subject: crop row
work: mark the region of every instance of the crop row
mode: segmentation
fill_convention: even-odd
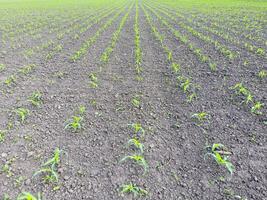
[[[208,36],[193,29],[191,25],[189,25],[189,26],[182,22],[182,20],[187,22],[191,24],[193,23],[198,27],[202,27],[200,28],[207,31],[210,33],[216,34],[218,36],[229,42],[238,46],[242,45],[241,46],[240,48],[246,48],[248,51],[253,53],[263,58],[265,54],[265,50],[263,48],[256,46],[252,44],[247,41],[240,41],[235,38],[232,37],[232,35],[226,32],[223,32],[213,28],[209,27],[197,22],[195,22],[191,19],[185,17],[179,13],[175,12],[171,12],[168,8],[168,10],[161,7],[162,8],[157,8],[157,10],[163,13],[167,16],[171,18],[173,20],[183,28],[189,31],[193,35],[198,37],[205,41],[215,45],[215,46],[221,53],[225,54],[224,52],[228,51],[230,49],[228,49],[217,41],[215,41]],[[169,14],[173,13],[175,16],[179,17],[179,19],[175,19],[174,17]],[[234,52],[230,52],[228,53],[235,54]]]
[[[85,53],[86,55],[87,50],[95,43],[100,36],[108,27],[112,25],[114,21],[118,18],[121,13],[123,12],[124,8],[121,8],[117,13],[104,24],[100,27],[94,35],[86,40],[82,45],[79,50],[76,51],[70,58],[70,60],[74,62],[81,58]]]
[[[184,44],[187,45],[188,48],[202,63],[207,63],[211,70],[214,71],[217,69],[217,64],[209,58],[209,56],[203,53],[203,52],[200,48],[196,47],[196,45],[188,39],[187,35],[183,34],[172,26],[168,21],[163,18],[153,10],[149,9],[159,20],[163,25],[167,27],[178,40]],[[173,56],[170,53],[169,57]]]

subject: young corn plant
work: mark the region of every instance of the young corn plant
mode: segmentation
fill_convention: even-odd
[[[24,108],[17,108],[15,111],[15,112],[17,115],[21,123],[24,123],[25,119],[29,116],[30,112],[28,109]]]
[[[144,151],[144,146],[137,138],[133,138],[129,140],[128,143],[129,146],[133,146],[137,149],[141,151],[140,152],[142,155]]]
[[[4,84],[8,86],[9,87],[13,84],[17,83],[16,82],[16,76],[14,75],[12,75],[8,77],[4,82]]]
[[[11,200],[10,196],[6,194],[4,194],[3,199],[4,200]]]
[[[58,175],[57,169],[59,164],[60,164],[60,159],[62,152],[63,151],[58,148],[56,148],[54,152],[54,153],[53,157],[43,164],[41,169],[34,174],[33,176],[39,175],[40,174],[44,174],[44,175],[43,179],[45,183],[58,183],[59,180]]]
[[[130,183],[129,184],[125,184],[121,186],[120,192],[123,197],[126,194],[133,194],[135,198],[138,197],[146,196],[149,193],[146,190],[139,187],[134,184]]]
[[[82,129],[82,122],[83,118],[80,116],[72,116],[72,118],[68,124],[67,122],[67,126],[66,124],[65,129],[70,129],[75,132],[76,132]]]
[[[144,78],[140,75],[136,75],[135,78],[138,82],[144,81],[143,80]],[[142,71],[142,68],[141,69]],[[141,72],[140,71],[140,73],[141,73]]]
[[[167,60],[170,62],[174,61],[173,60],[173,56],[172,51],[168,51],[167,54]]]
[[[263,56],[265,53],[265,52],[263,48],[259,48],[256,50],[256,54],[261,55],[259,56]]]
[[[199,87],[196,85],[192,83],[190,79],[181,75],[177,77],[177,82],[179,87],[187,97],[187,102],[191,103],[193,100],[197,98],[196,91]]]
[[[245,99],[244,100],[243,102],[245,102],[245,104],[253,103],[253,97],[250,91],[245,86],[244,87],[242,83],[238,83],[236,84],[232,87],[229,88],[233,90],[234,90],[236,95],[241,96]]]
[[[30,193],[28,192],[22,192],[17,198],[17,200],[42,200],[41,195],[39,192],[37,195],[37,197],[36,197]]]
[[[4,142],[6,133],[6,131],[0,130],[0,143]]]
[[[38,91],[33,92],[32,94],[28,99],[29,102],[34,106],[39,107],[42,103],[42,93]]]
[[[261,70],[260,72],[259,70],[258,77],[261,79],[265,79],[267,76],[267,71],[265,70]]]
[[[129,124],[129,125],[134,131],[134,133],[137,137],[139,135],[143,136],[145,134],[145,130],[144,129],[140,123],[132,123],[134,124]]]
[[[0,72],[4,71],[5,69],[5,65],[4,64],[0,64]]]
[[[211,155],[219,165],[226,167],[226,168],[230,173],[232,175],[235,169],[233,164],[230,162],[229,157],[232,153],[228,151],[228,150],[224,145],[219,143],[216,143],[210,146],[206,146],[205,148],[207,152],[205,155],[205,158],[207,155]]]
[[[91,88],[97,88],[98,86],[98,79],[96,73],[90,73],[89,76],[90,81],[89,84]]]
[[[242,83],[237,83],[236,85],[230,88],[230,89],[235,90],[235,94],[237,95],[241,95],[241,96],[246,99],[242,102],[245,102],[246,105],[250,104],[251,105],[250,112],[257,115],[261,115],[263,113],[260,110],[263,108],[264,104],[258,101],[259,102],[254,102],[254,99],[250,91],[245,87],[244,87]]]
[[[120,162],[123,162],[127,160],[131,160],[138,164],[138,165],[142,166],[144,170],[144,174],[146,173],[148,169],[148,165],[146,160],[145,159],[143,155],[133,154],[135,155],[131,155],[125,156],[122,160],[121,158]]]
[[[244,87],[242,83],[238,83],[236,84],[232,87],[230,89],[234,90],[237,95],[240,95],[247,96],[251,93],[250,92],[245,86]]]
[[[72,119],[66,124],[65,129],[69,129],[73,131],[73,132],[77,132],[82,129],[82,126],[83,116],[86,110],[86,107],[82,105],[78,107],[78,111],[77,109],[76,115],[72,116]]]
[[[184,78],[186,79],[181,79],[180,87],[183,91],[184,93],[188,93],[191,85],[192,84],[189,78]]]
[[[260,110],[263,108],[264,104],[260,102],[256,102],[252,107],[251,109],[251,113],[258,115],[262,115],[262,112]]]
[[[180,70],[181,66],[178,64],[173,62],[171,65],[171,69],[173,73],[174,72],[176,75]]]
[[[31,64],[26,66],[25,66],[20,69],[19,71],[21,74],[26,75],[32,72],[36,66],[35,64]]]
[[[78,112],[77,110],[78,114],[79,115],[83,116],[86,110],[86,107],[82,105],[78,107]]]
[[[59,72],[55,72],[53,76],[60,79],[63,79],[66,74],[62,71],[57,71]]]
[[[216,63],[209,63],[209,68],[210,66],[211,71],[216,71],[217,70],[217,66]]]
[[[206,112],[198,112],[200,113],[195,113],[190,117],[195,120],[196,120],[196,122],[200,125],[204,123],[204,122],[209,120],[210,117],[208,113]]]
[[[1,167],[0,174],[1,172],[6,174],[7,177],[12,177],[14,175],[12,171],[12,167],[11,166],[14,161],[15,163],[16,158],[14,157],[12,158],[7,160],[3,166]]]
[[[139,108],[140,108],[141,100],[140,96],[138,95],[136,95],[132,98],[131,102],[134,107]]]

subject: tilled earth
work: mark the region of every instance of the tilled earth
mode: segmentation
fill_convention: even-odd
[[[60,40],[63,50],[50,59],[46,59],[49,48],[38,51],[30,58],[22,55],[23,49],[57,38],[55,34],[48,33],[40,40],[24,41],[26,45],[16,49],[7,43],[1,51],[0,62],[10,67],[0,73],[1,82],[24,65],[33,63],[37,66],[30,74],[18,77],[15,84],[10,87],[1,84],[0,109],[0,130],[4,130],[9,126],[4,141],[0,143],[0,167],[14,158],[10,165],[10,177],[1,167],[0,180],[0,199],[5,193],[13,199],[22,191],[28,191],[34,194],[41,192],[46,199],[67,200],[71,199],[102,200],[134,199],[132,195],[120,196],[119,191],[121,185],[132,182],[147,190],[148,194],[144,199],[185,200],[209,200],[242,199],[264,200],[267,196],[267,188],[266,107],[261,116],[253,115],[228,89],[236,83],[241,81],[253,91],[254,97],[266,103],[266,80],[259,80],[255,74],[266,62],[266,58],[256,56],[239,47],[229,47],[239,49],[240,57],[232,61],[225,58],[210,45],[205,43],[198,38],[188,33],[169,19],[174,28],[187,34],[190,39],[216,62],[218,70],[212,73],[206,63],[200,63],[196,56],[167,29],[151,11],[147,9],[159,31],[165,35],[164,43],[173,51],[173,59],[182,64],[182,72],[192,78],[200,87],[197,100],[187,104],[185,95],[177,86],[175,75],[171,71],[165,53],[160,44],[153,35],[142,8],[147,8],[145,2],[139,9],[139,19],[142,56],[143,80],[137,82],[135,74],[135,45],[134,40],[135,6],[132,8],[109,60],[105,65],[101,63],[100,56],[109,43],[127,9],[119,17],[112,25],[105,30],[82,58],[74,62],[69,61],[70,56],[107,21],[107,17],[90,27],[75,41],[66,36]],[[126,146],[128,141],[133,135],[132,130],[128,125],[133,123],[141,123],[145,130],[144,142],[144,154],[149,166],[148,172],[144,175],[142,168],[131,162],[118,162],[134,150]],[[54,185],[43,183],[41,176],[33,176],[43,163],[51,157],[56,146],[64,151],[59,168],[59,188],[53,191]],[[232,176],[222,167],[209,157],[204,159],[206,144],[221,143],[226,145],[232,152],[231,160],[236,168]],[[81,104],[86,107],[82,130],[76,133],[65,129],[66,122]],[[26,107],[32,112],[23,124],[19,123],[13,111],[16,107]],[[43,104],[37,108],[30,105],[27,99],[33,91],[40,91],[43,95]],[[207,111],[210,117],[207,123],[200,127],[195,124],[191,117],[195,113]],[[88,74],[99,70],[98,76],[99,84],[98,88],[90,88]],[[140,94],[141,108],[134,107],[131,102],[135,94]],[[244,56],[250,62],[245,68],[240,61]],[[77,23],[83,23],[85,19],[71,19]],[[220,42],[228,44],[222,39],[217,38]],[[9,122],[14,122],[11,128]],[[129,8],[129,1],[125,7]]]

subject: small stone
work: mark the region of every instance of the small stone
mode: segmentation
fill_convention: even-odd
[[[74,191],[75,190],[71,189],[70,188],[69,193],[73,193]]]
[[[186,184],[184,182],[180,182],[180,184],[182,187],[186,187]]]
[[[0,155],[4,158],[7,157],[7,153],[3,153]]]
[[[31,180],[29,179],[28,178],[25,182],[26,185],[30,185],[31,184]]]
[[[34,154],[35,153],[31,151],[27,153],[27,156],[28,158],[33,156]]]
[[[59,168],[58,171],[60,173],[64,172],[63,171],[63,168]]]

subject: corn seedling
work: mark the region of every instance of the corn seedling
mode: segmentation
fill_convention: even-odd
[[[27,118],[30,113],[30,111],[28,109],[24,108],[17,108],[15,111],[15,112],[18,116],[21,123],[24,123],[25,119]]]
[[[180,68],[181,68],[179,64],[173,62],[171,65],[171,68],[173,72],[177,74],[180,70]]]
[[[63,79],[65,75],[65,73],[61,71],[59,71],[53,74],[55,75],[52,75],[60,79]]]
[[[253,97],[249,90],[242,85],[242,83],[237,83],[236,85],[230,88],[231,89],[235,90],[236,94],[241,95],[245,98],[245,103],[248,104],[250,103],[251,107],[250,109],[251,113],[259,115],[263,114],[262,113],[260,110],[263,108],[264,104],[260,102],[256,102],[254,103]]]
[[[21,73],[25,75],[30,74],[28,73],[32,72],[32,70],[37,66],[34,64],[30,64],[32,65],[28,65],[23,67],[18,71]]]
[[[240,95],[244,97],[246,99],[243,102],[247,103],[245,104],[253,103],[253,97],[250,91],[245,87],[244,87],[242,83],[237,83],[237,84],[230,88],[230,89],[235,90],[235,94],[238,95]]]
[[[207,120],[209,120],[209,114],[205,112],[198,112],[200,113],[195,113],[191,116],[192,118],[197,120],[197,121],[201,123]]]
[[[183,91],[185,93],[189,92],[190,86],[191,86],[191,82],[190,79],[183,76],[179,76],[177,77],[178,83],[180,87]]]
[[[30,193],[28,192],[22,192],[17,198],[17,200],[41,200],[41,195],[42,194],[38,193],[37,197],[36,197]]]
[[[82,105],[80,107],[79,105],[78,112],[79,115],[84,115],[85,111],[86,111],[86,107]]]
[[[91,88],[95,88],[98,87],[98,79],[96,75],[96,73],[90,73],[89,75],[90,83],[89,83]]]
[[[207,155],[211,155],[219,165],[226,167],[227,169],[230,173],[232,176],[234,169],[234,165],[229,161],[229,157],[232,153],[228,151],[228,150],[224,145],[219,143],[216,143],[211,146],[206,146],[206,148],[207,152],[205,156]]]
[[[168,55],[167,58],[170,63],[173,59],[172,52],[170,50],[167,55]]]
[[[120,191],[122,196],[124,196],[126,194],[133,194],[135,198],[136,197],[146,196],[148,193],[147,191],[139,187],[134,184],[130,183],[131,184],[125,184],[121,186],[121,190]]]
[[[217,66],[216,63],[209,63],[209,68],[210,66],[211,71],[216,71],[217,70]]]
[[[53,53],[51,52],[49,52],[45,57],[46,60],[51,60],[53,57]]]
[[[135,95],[132,99],[131,102],[134,107],[139,108],[140,108],[141,100],[139,95]]]
[[[138,139],[134,138],[132,140],[131,138],[128,142],[128,145],[131,146],[133,145],[135,148],[139,149],[142,154],[143,152],[144,146]]]
[[[196,100],[197,96],[195,92],[191,93],[189,96],[188,94],[187,101],[189,103],[191,103],[195,98]]]
[[[144,172],[146,173],[148,168],[148,166],[147,162],[143,156],[142,155],[138,155],[136,154],[134,155],[130,155],[126,156],[122,159],[121,160],[120,162],[123,162],[127,160],[132,160],[138,164],[139,165],[143,167],[144,168]]]
[[[140,66],[136,66],[135,69],[137,74],[140,75],[143,70],[144,69]]]
[[[5,85],[9,86],[8,87],[12,85],[10,84],[14,84],[16,81],[16,76],[14,75],[9,76],[5,81],[4,80]]]
[[[25,177],[21,176],[20,176],[16,178],[15,181],[15,185],[16,187],[20,187],[25,179]]]
[[[33,175],[36,176],[38,174],[45,174],[43,178],[43,181],[46,183],[57,183],[58,181],[58,173],[52,168],[43,168],[41,169]]]
[[[54,153],[53,157],[46,162],[43,166],[51,165],[52,168],[53,166],[53,168],[57,166],[58,164],[59,166],[60,161],[60,157],[62,153],[62,152],[63,151],[58,148],[56,148],[54,152]]]
[[[60,157],[63,151],[58,148],[56,148],[54,152],[54,153],[53,157],[43,164],[41,169],[34,174],[33,176],[35,176],[39,174],[45,174],[44,178],[42,179],[47,183],[57,183],[58,181],[58,175],[57,168],[60,163]]]
[[[253,97],[249,92],[247,96],[246,95],[245,103],[248,104],[251,102],[252,104],[253,102]]]
[[[257,54],[262,56],[263,54],[264,56],[265,52],[263,48],[258,48],[256,51]]]
[[[10,200],[12,199],[8,196],[10,195],[5,194],[4,193],[3,200]]]
[[[256,102],[253,106],[252,105],[251,112],[258,115],[262,115],[262,112],[260,110],[263,108],[264,104],[260,102]]]
[[[267,71],[266,70],[262,70],[258,73],[258,77],[261,79],[263,79],[267,77]]]
[[[247,198],[243,197],[239,196],[241,195],[236,195],[234,191],[230,188],[228,189],[229,188],[225,188],[223,191],[224,194],[229,197],[233,199],[245,200],[249,200]]]
[[[17,159],[14,157],[6,161],[4,165],[2,166],[1,171],[1,172],[6,174],[7,177],[9,177],[13,176],[13,172],[11,170],[11,164]]]
[[[4,64],[0,64],[0,72],[4,71],[5,69],[5,65]]]
[[[81,116],[73,116],[71,120],[65,127],[65,129],[70,129],[74,131],[75,132],[76,132],[81,129],[82,129],[82,125],[81,123],[83,119]]]
[[[181,88],[184,94],[186,94],[187,98],[187,102],[191,102],[196,98],[197,98],[196,90],[200,89],[199,88],[199,86],[192,83],[190,79],[186,77],[182,76],[178,76],[177,79],[178,84],[179,88]]]
[[[248,96],[250,94],[249,90],[245,87],[244,87],[242,83],[237,83],[237,84],[230,88],[231,89],[235,90],[236,94],[240,95],[240,94],[244,96]]]
[[[75,132],[76,132],[81,129],[82,129],[82,125],[81,123],[83,119],[83,117],[82,117],[84,114],[86,110],[86,107],[82,105],[80,106],[79,106],[75,116],[72,116],[72,118],[69,123],[65,126],[65,129],[70,129]]]
[[[133,128],[135,134],[138,135],[139,134],[144,135],[145,131],[141,124],[139,123],[132,123],[134,124],[129,124],[130,127]]]
[[[29,97],[28,101],[32,103],[31,104],[34,106],[38,106],[37,107],[41,105],[42,103],[42,94],[38,91],[35,92],[34,91],[30,97]]]
[[[144,78],[140,75],[138,75],[134,78],[139,82],[141,82]]]
[[[249,63],[246,59],[243,63],[244,66],[247,66]]]
[[[59,52],[63,50],[63,46],[59,44],[60,45],[58,45],[53,49],[55,52]]]
[[[91,99],[89,103],[94,107],[97,107],[97,101],[95,99]]]
[[[5,138],[6,131],[4,131],[0,130],[0,143],[4,142]]]

